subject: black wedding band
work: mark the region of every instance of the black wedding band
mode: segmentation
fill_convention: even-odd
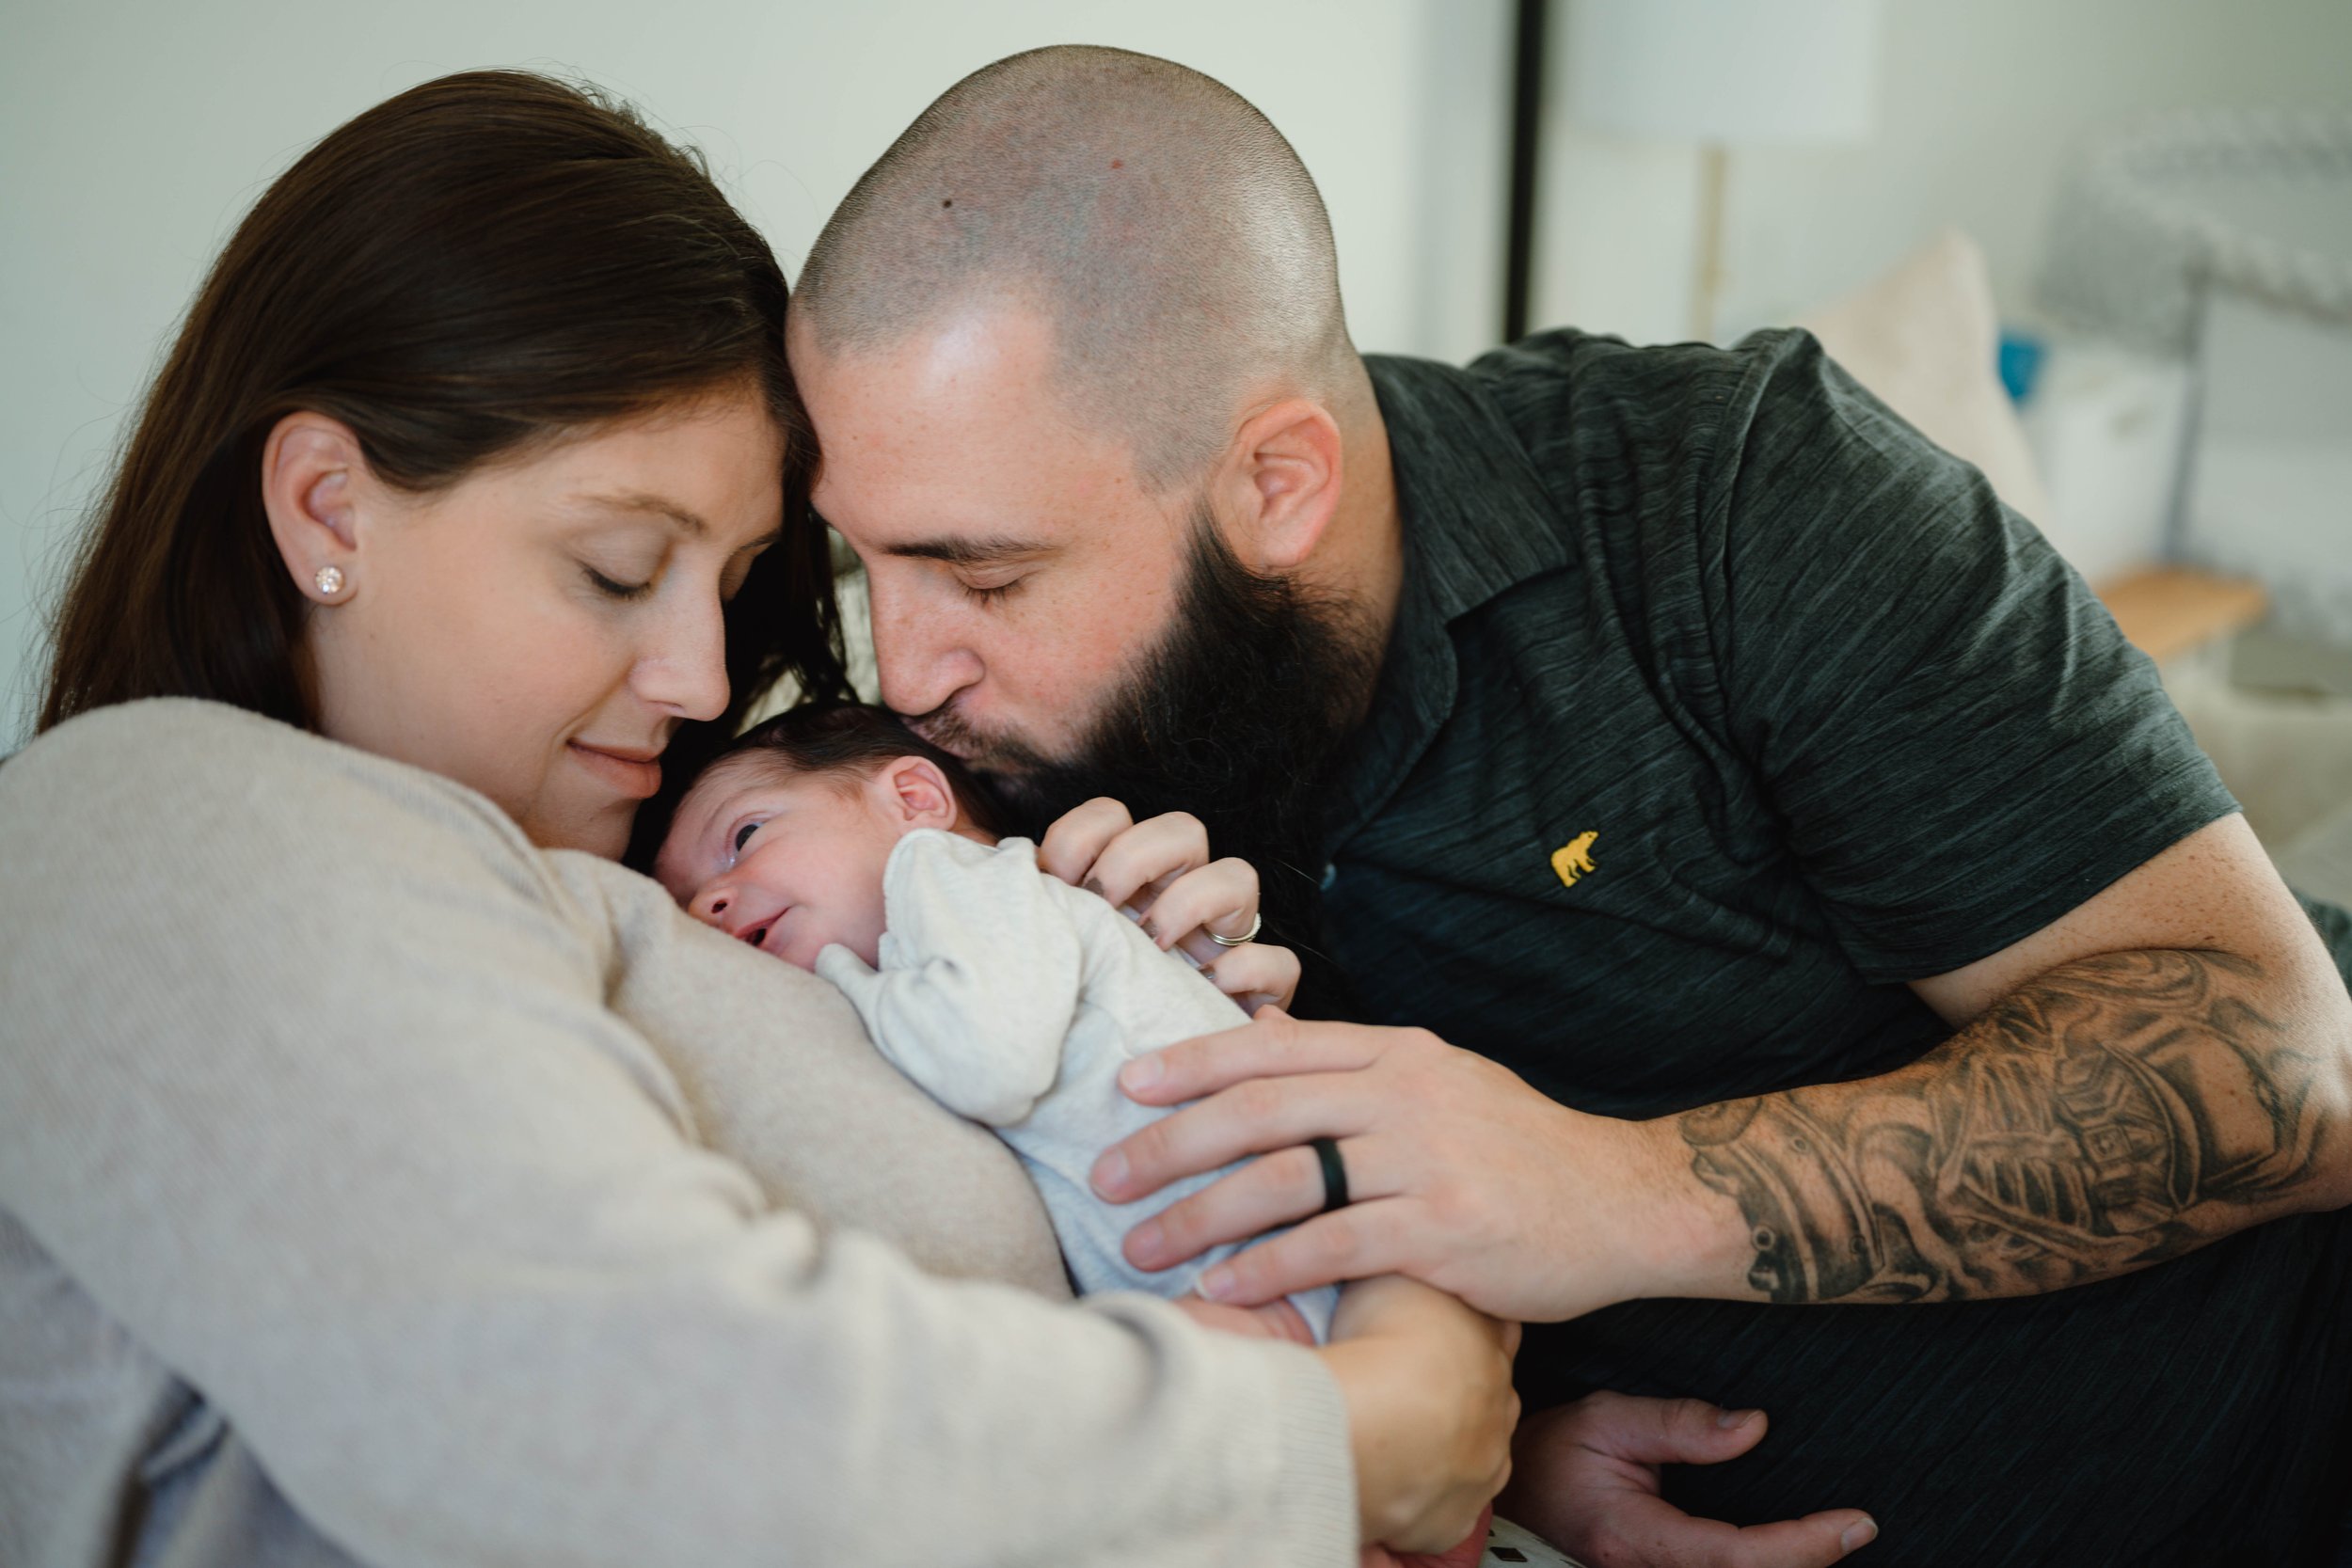
[[[1350,1201],[1348,1180],[1344,1164],[1336,1141],[1329,1136],[1311,1138],[1310,1146],[1314,1149],[1320,1163],[1326,1199],[1321,1212],[1327,1213],[1347,1206]]]

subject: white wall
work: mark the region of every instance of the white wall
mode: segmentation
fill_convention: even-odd
[[[852,180],[930,99],[966,71],[1009,52],[1057,41],[1106,42],[1168,55],[1216,74],[1257,103],[1288,134],[1321,183],[1334,217],[1351,320],[1361,345],[1463,356],[1484,346],[1497,330],[1508,8],[1502,0],[1193,0],[1180,6],[1051,1],[682,0],[422,0],[331,8],[276,0],[34,3],[10,4],[0,40],[0,752],[24,736],[44,603],[121,427],[210,258],[262,187],[312,139],[373,102],[445,71],[519,64],[584,75],[620,91],[707,152],[723,181],[792,270]]]
[[[1721,336],[1788,319],[1876,277],[1944,223],[1957,223],[1985,246],[1998,301],[2013,316],[2026,311],[2048,210],[2066,157],[2093,130],[2142,112],[2187,107],[2288,105],[2352,109],[2352,4],[2345,0],[1884,0],[1877,131],[1870,144],[1850,149],[1762,149],[1733,154],[1727,191]],[[1687,337],[1698,183],[1694,151],[1590,134],[1556,111],[1548,120],[1543,170],[1545,212],[1534,319],[1622,333],[1640,342]],[[1553,59],[1552,81],[1565,80],[1565,62]]]
[[[43,6],[22,0],[0,31],[0,750],[22,736],[41,601],[130,407],[211,255],[260,188],[310,140],[373,101],[446,70],[513,63],[580,72],[622,91],[709,152],[723,181],[793,268],[837,196],[927,101],[963,72],[1000,55],[1048,41],[1104,41],[1168,55],[1217,74],[1262,106],[1295,141],[1332,206],[1353,325],[1363,345],[1465,357],[1497,330],[1509,5],[1502,0],[1193,0],[1182,6],[1079,0],[405,0],[326,10],[283,0],[86,0]],[[2211,104],[2352,105],[2352,0],[1885,0],[1878,134],[1863,149],[1743,152],[1731,166],[1722,324],[1728,333],[1787,317],[1874,277],[1942,222],[1956,221],[1984,243],[2004,309],[2023,312],[2054,183],[2068,153],[2090,129],[2141,110]],[[1548,125],[1534,317],[1658,341],[1682,337],[1686,325],[1697,169],[1692,152],[1599,137],[1553,114]]]

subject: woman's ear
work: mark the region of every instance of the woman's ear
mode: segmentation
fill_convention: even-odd
[[[302,410],[283,417],[270,432],[262,457],[262,496],[275,543],[298,591],[316,603],[332,604],[347,600],[358,586],[360,542],[357,510],[358,494],[370,478],[358,437],[347,425],[323,415]]]
[[[1331,412],[1312,399],[1295,397],[1282,400],[1252,416],[1238,431],[1219,474],[1220,510],[1230,522],[1228,543],[1246,566],[1259,574],[1295,570],[1311,555],[1337,508],[1342,493],[1343,440]]]
[[[874,780],[886,816],[903,831],[928,827],[951,832],[957,826],[960,811],[953,790],[940,768],[927,758],[910,755],[889,763]]]

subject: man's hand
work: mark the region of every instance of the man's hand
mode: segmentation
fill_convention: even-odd
[[[2170,849],[2010,950],[1916,986],[1961,1031],[1911,1064],[1869,1079],[1788,1088],[1640,1123],[1586,1116],[1543,1099],[1508,1070],[1418,1031],[1300,1022],[1266,1010],[1250,1026],[1184,1042],[1127,1065],[1120,1083],[1139,1102],[1188,1106],[1116,1144],[1094,1166],[1096,1191],[1121,1202],[1250,1155],[1264,1155],[1129,1232],[1128,1260],[1152,1271],[1304,1219],[1202,1275],[1202,1294],[1245,1306],[1362,1274],[1403,1272],[1504,1318],[1549,1322],[1644,1295],[1894,1304],[1973,1299],[2059,1290],[2165,1261],[2249,1225],[2352,1199],[2352,1000],[2308,922],[2238,820],[2229,817]],[[1337,1138],[1356,1204],[1326,1216],[1313,1137]],[[2228,886],[2217,911],[2191,895]]]
[[[1502,1319],[1551,1322],[1639,1295],[1669,1292],[1694,1258],[1709,1259],[1705,1227],[1681,1218],[1677,1190],[1697,1191],[1661,1127],[1583,1115],[1541,1096],[1507,1069],[1423,1032],[1298,1021],[1266,1007],[1247,1026],[1182,1043],[1129,1064],[1120,1080],[1133,1099],[1160,1106],[1200,1101],[1116,1144],[1094,1167],[1095,1189],[1112,1202],[1142,1198],[1172,1180],[1254,1154],[1266,1155],[1136,1227],[1126,1238],[1125,1256],[1139,1269],[1164,1270],[1216,1245],[1304,1220],[1295,1229],[1241,1252],[1202,1277],[1203,1293],[1235,1305],[1256,1305],[1325,1283],[1398,1272],[1422,1280]],[[1317,1218],[1325,1196],[1317,1156],[1300,1145],[1319,1135],[1336,1138],[1347,1170],[1351,1205]],[[1737,1280],[1736,1252],[1713,1259],[1718,1272]]]
[[[1767,1424],[1763,1411],[1725,1411],[1695,1400],[1661,1401],[1603,1391],[1524,1420],[1514,1445],[1514,1479],[1496,1504],[1503,1516],[1537,1533],[1593,1568],[1820,1568],[1875,1539],[1878,1528],[1868,1514],[1851,1509],[1821,1511],[1802,1519],[1744,1528],[1689,1516],[1661,1497],[1660,1465],[1669,1463],[1716,1464],[1744,1454],[1763,1437]]]

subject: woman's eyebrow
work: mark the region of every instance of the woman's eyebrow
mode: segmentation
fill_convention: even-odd
[[[698,515],[666,499],[643,492],[599,492],[577,494],[572,499],[583,504],[611,510],[627,511],[657,515],[669,520],[689,536],[699,537],[707,532],[707,526]]]

